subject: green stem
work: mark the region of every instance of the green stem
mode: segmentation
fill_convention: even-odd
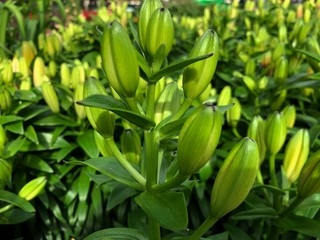
[[[156,140],[154,128],[153,130],[145,131],[144,135],[145,137],[145,159],[146,185],[147,189],[151,190],[152,187],[157,184],[158,180],[158,162],[159,142]]]
[[[202,223],[198,229],[194,232],[189,240],[198,240],[214,225],[218,220],[218,219],[210,215],[209,215],[207,219]]]
[[[144,189],[146,184],[146,179],[132,166],[122,154],[119,150],[114,141],[113,137],[106,139],[106,141],[111,151],[120,163],[130,174]]]
[[[150,216],[148,216],[148,220],[149,234],[149,239],[152,240],[161,240],[161,237],[160,226],[159,222],[155,220],[155,219]]]
[[[140,113],[141,113],[141,111],[137,105],[137,103],[134,97],[130,98],[125,98],[126,101],[130,109],[135,112]]]
[[[171,117],[169,121],[172,122],[179,119],[188,109],[191,105],[193,101],[193,99],[187,98],[185,98],[182,104],[177,112]]]
[[[179,173],[177,175],[165,182],[155,186],[152,189],[152,191],[161,192],[163,192],[171,189],[178,186],[178,185],[182,183],[190,177],[190,176],[183,175]]]
[[[291,212],[299,205],[303,202],[304,199],[298,197],[296,198],[295,198],[291,204],[290,204],[288,208],[285,209],[285,210],[281,212],[279,216],[282,218],[283,217],[284,217]]]
[[[8,205],[7,205],[3,207],[0,209],[0,213],[6,212],[7,211],[14,207],[14,205],[10,204]]]
[[[147,117],[151,118],[152,120],[154,117],[154,111],[155,95],[155,90],[156,88],[154,83],[150,83],[148,86],[147,96],[147,100],[146,113]]]
[[[242,138],[238,131],[236,127],[233,127],[232,130],[234,134],[236,137],[236,138],[241,139]]]
[[[271,154],[269,160],[269,168],[271,180],[271,184],[276,187],[278,187],[276,176],[275,162],[275,158],[276,154]]]

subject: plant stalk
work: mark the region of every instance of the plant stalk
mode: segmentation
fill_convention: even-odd
[[[155,220],[155,219],[150,216],[148,216],[149,235],[149,239],[152,240],[161,240],[161,237],[160,226],[159,222]]]
[[[218,220],[217,218],[210,215],[209,215],[207,219],[202,223],[198,229],[194,232],[189,240],[198,240],[214,225]]]
[[[155,185],[152,189],[152,191],[161,192],[167,191],[173,188],[178,186],[180,184],[187,180],[190,176],[183,175],[179,173],[177,175],[165,182],[158,185]]]
[[[146,186],[147,190],[151,190],[153,186],[157,184],[158,180],[158,161],[159,143],[156,139],[155,137],[155,133],[154,129],[147,131],[146,130],[144,134],[145,138],[145,159],[146,179]]]

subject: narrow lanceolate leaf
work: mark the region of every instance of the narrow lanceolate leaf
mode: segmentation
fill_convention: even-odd
[[[112,97],[99,94],[95,95],[92,95],[88,97],[83,100],[78,102],[78,104],[93,107],[109,110],[122,117],[134,124],[145,129],[148,129],[155,126],[155,123],[149,118],[132,111],[128,110],[122,102],[118,101],[113,98]]]

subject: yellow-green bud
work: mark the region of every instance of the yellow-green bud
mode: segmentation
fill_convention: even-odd
[[[162,7],[155,10],[151,16],[148,25],[147,29],[147,33],[145,41],[146,41],[146,47],[149,54],[153,57],[155,56],[157,52],[159,47],[164,43],[165,51],[165,56],[167,56],[171,50],[173,42],[174,36],[174,27],[171,15],[168,9]]]
[[[276,83],[281,85],[284,84],[288,76],[288,69],[289,67],[287,58],[283,57],[277,62],[274,73],[274,80]]]
[[[268,151],[269,149],[270,154],[275,154],[279,152],[285,141],[286,137],[286,131],[287,131],[286,127],[286,123],[283,114],[276,111],[273,114],[269,116],[266,122],[265,135],[265,141]]]
[[[287,127],[292,128],[294,125],[296,118],[296,109],[294,105],[287,105],[283,110],[282,112],[286,122]]]
[[[12,98],[8,90],[6,88],[1,90],[0,91],[0,112],[9,110],[11,108],[12,104]]]
[[[49,71],[50,77],[54,78],[56,75],[57,69],[57,65],[55,61],[51,60],[49,63],[48,69]]]
[[[277,61],[281,58],[284,53],[285,49],[284,47],[284,43],[280,42],[281,43],[277,43],[276,47],[273,49],[272,56],[272,61]]]
[[[221,114],[218,108],[208,103],[205,103],[196,109],[194,113],[189,116],[183,125],[179,136],[177,152],[178,154],[177,160],[179,168],[180,173],[184,175],[189,175],[196,172],[206,164],[210,159],[219,142],[222,126],[222,119]]]
[[[156,124],[160,123],[162,120],[173,114],[178,110],[180,106],[182,101],[183,95],[182,91],[178,88],[178,84],[176,82],[172,82],[168,84],[167,84],[160,94],[160,95],[157,100],[155,105],[155,109],[154,120]]]
[[[278,35],[279,40],[284,43],[288,42],[287,41],[287,28],[286,24],[281,24],[281,26],[279,26]],[[282,48],[282,47],[283,46],[279,47]]]
[[[261,164],[265,157],[266,151],[266,146],[264,137],[265,135],[265,123],[262,117],[260,116],[255,116],[250,123],[249,126],[247,134],[248,136],[249,137],[256,141],[259,151],[260,164]]]
[[[247,196],[254,183],[259,165],[259,157],[258,146],[253,139],[246,137],[240,141],[237,145],[233,147],[219,171],[215,180],[211,195],[211,216],[218,219],[238,207],[244,200]]]
[[[320,46],[316,38],[314,37],[309,37],[307,41],[307,50],[314,53],[315,54],[320,55]],[[307,59],[310,65],[315,72],[319,72],[320,70],[320,62],[313,59],[309,57],[307,57]]]
[[[287,90],[285,89],[284,89],[280,91],[275,93],[273,97],[273,100],[271,104],[271,109],[273,110],[277,110],[281,107],[283,103],[286,98],[287,94]]]
[[[186,67],[183,73],[183,88],[185,97],[193,99],[197,98],[207,87],[210,83],[215,72],[219,55],[219,45],[217,33],[212,30],[207,30],[197,42],[194,46],[189,55],[190,58],[212,53],[214,53],[214,55],[206,59],[192,64]]]
[[[112,87],[118,94],[128,98],[134,97],[139,83],[139,67],[137,59],[134,48],[127,33],[118,21],[114,21],[109,24],[105,30],[101,41],[101,45],[102,65],[105,72],[107,76],[109,82]]]
[[[33,42],[31,41],[23,41],[22,44],[22,56],[25,58],[28,69],[30,66],[30,65],[34,58],[37,53],[36,49]]]
[[[124,155],[128,161],[135,164],[139,164],[141,160],[141,141],[138,133],[133,129],[125,129],[121,137],[121,150]]]
[[[318,151],[315,153],[307,160],[302,169],[300,175],[298,179],[297,189],[299,198],[304,199],[316,193],[320,193],[320,151]]]
[[[81,65],[76,65],[72,70],[71,75],[71,79],[69,87],[73,89],[75,89],[76,88],[78,84],[83,84],[85,81],[85,71],[83,66]]]
[[[21,190],[19,191],[18,195],[28,201],[32,200],[34,198],[39,195],[44,188],[47,182],[47,181],[46,177],[42,176],[32,180],[23,186]]]
[[[109,111],[97,108],[91,107],[85,107],[85,111],[88,119],[91,125],[99,134],[105,138],[109,138],[113,136],[114,132],[115,124],[115,118],[113,113]],[[107,95],[106,89],[102,85],[99,80],[98,80],[91,77],[86,80],[84,86],[84,92],[83,94],[84,98],[94,94],[100,94]]]
[[[247,88],[252,92],[254,92],[256,87],[256,83],[252,77],[248,76],[243,76],[242,79]]]
[[[217,105],[220,106],[222,106],[227,105],[231,103],[232,93],[231,87],[227,85],[221,90],[221,91],[218,97]]]
[[[85,119],[86,117],[85,107],[76,103],[78,101],[83,100],[84,96],[83,98],[84,88],[84,84],[80,83],[79,83],[76,88],[74,92],[74,105],[76,113],[79,119]]]
[[[33,67],[33,83],[35,87],[40,87],[42,84],[43,78],[45,74],[45,65],[43,59],[39,56],[35,59]]]
[[[71,75],[70,70],[67,64],[68,63],[62,63],[60,67],[60,83],[64,86],[69,88],[70,87],[70,83]]]
[[[7,139],[6,132],[2,125],[0,123],[0,156],[1,154],[1,148],[3,151],[6,141],[7,143]]]
[[[9,84],[12,82],[13,78],[13,71],[12,67],[11,62],[10,60],[6,60],[2,62],[3,64],[3,68],[1,69],[0,67],[0,79],[2,79],[4,83]]]
[[[246,62],[245,69],[245,75],[251,77],[255,77],[255,72],[256,64],[255,60],[251,58],[252,59],[250,59]]]
[[[42,92],[43,97],[50,109],[53,113],[57,113],[60,111],[59,100],[56,92],[53,86],[47,76],[45,75],[41,86]]]
[[[147,31],[148,25],[150,18],[154,11],[160,7],[164,7],[163,6],[160,0],[144,0],[141,7],[140,11],[138,27],[139,35],[140,45],[144,51],[146,51]]]
[[[0,158],[0,190],[3,189],[6,184],[10,183],[11,179],[12,170],[12,166],[7,160]]]
[[[296,181],[299,175],[301,170],[307,159],[309,153],[310,147],[310,139],[308,131],[305,129],[301,129],[295,134],[294,134],[292,138],[291,138],[286,146],[284,157],[284,170],[287,177],[290,183],[292,183]]]
[[[258,82],[258,88],[262,90],[266,88],[268,84],[269,80],[267,76],[264,76],[260,78]]]
[[[237,98],[233,98],[232,97],[231,102],[234,103],[234,106],[227,111],[226,114],[226,119],[229,126],[233,127],[233,128],[237,126],[239,119],[240,121],[241,115],[241,105]]]
[[[27,63],[25,58],[24,57],[20,57],[19,60],[19,71],[22,75],[23,78],[29,77],[29,66],[27,66]]]

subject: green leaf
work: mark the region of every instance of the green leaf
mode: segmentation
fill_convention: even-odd
[[[178,135],[183,125],[187,118],[185,117],[184,117],[172,122],[170,122],[162,126],[159,131],[160,136],[160,140],[164,140],[169,139]]]
[[[17,90],[16,92],[15,90],[14,97],[17,99],[27,101],[36,102],[39,98],[33,91],[29,90]]]
[[[320,57],[319,55],[312,52],[301,49],[293,49],[294,51],[299,52],[307,56],[307,57],[311,57],[310,58],[319,62],[320,62]]]
[[[136,181],[123,167],[118,161],[116,158],[112,157],[97,157],[99,158],[94,158],[83,162],[79,161],[70,161],[69,163],[73,164],[72,163],[85,165],[89,166],[106,175],[124,184],[132,187],[136,189],[140,189],[141,188],[140,184],[136,182]]]
[[[86,169],[82,169],[82,170],[78,178],[78,189],[79,201],[82,202],[86,202],[88,196],[90,185],[90,179],[89,177],[84,170]]]
[[[94,94],[76,103],[86,106],[99,108],[111,111],[120,116],[124,118],[134,124],[140,127],[145,129],[149,129],[155,126],[155,124],[152,119],[149,118],[140,114],[126,109],[125,105],[121,102],[116,100],[113,98],[109,96],[98,94]]]
[[[317,125],[313,125],[309,130],[310,138],[310,144],[312,148],[313,146],[318,139],[318,138],[320,134],[320,124],[315,124]]]
[[[188,217],[186,203],[184,198],[184,194],[180,192],[167,192],[156,194],[152,194],[148,192],[143,192],[134,199],[137,203],[147,214],[155,219],[164,227],[171,230],[186,230],[188,222]]]
[[[83,239],[84,240],[114,240],[118,239],[127,240],[147,240],[148,238],[141,232],[139,230],[127,228],[112,228],[108,229],[100,230],[96,232],[91,234]]]
[[[263,208],[256,208],[244,211],[242,211],[231,216],[233,217],[230,218],[237,220],[249,220],[263,218],[276,218],[278,215],[277,211],[273,208],[269,207],[265,207]]]
[[[0,190],[0,201],[3,201],[11,204],[18,207],[27,212],[35,212],[35,210],[34,208],[29,202],[15,194],[4,190]]]
[[[37,134],[33,126],[31,125],[29,125],[26,130],[25,132],[25,136],[30,140],[36,144],[39,144],[39,140],[38,139]]]
[[[45,172],[51,173],[55,172],[53,170],[48,163],[43,160],[37,156],[32,154],[29,154],[22,162],[22,164],[30,168],[38,170]]]
[[[79,123],[68,117],[61,115],[50,115],[46,117],[45,117],[34,122],[34,125],[43,126],[59,126],[59,125],[71,127],[75,127],[79,125]]]
[[[94,138],[94,134],[93,130],[88,130],[90,131],[87,131],[81,135],[77,137],[77,142],[80,146],[86,153],[90,158],[94,158],[99,156],[99,149],[98,149]]]
[[[245,231],[240,228],[230,224],[225,223],[227,224],[223,224],[223,225],[228,232],[230,237],[230,239],[235,240],[250,240],[252,239]]]
[[[18,208],[14,208],[0,214],[0,224],[7,225],[5,224],[10,224],[10,225],[24,222],[28,220],[34,216],[34,213],[28,212],[26,212]]]
[[[288,83],[285,88],[287,89],[291,89],[308,88],[319,88],[320,86],[320,81],[318,80],[303,80],[305,81],[294,82]]]
[[[319,80],[320,80],[320,72],[313,74],[308,77],[308,79]]]
[[[287,229],[304,234],[311,237],[320,238],[320,233],[319,228],[320,230],[320,224],[319,220],[316,220],[300,216],[295,215],[291,214],[293,215],[288,215],[287,217],[279,219],[273,222],[274,224],[275,225],[282,228]]]
[[[8,158],[13,156],[19,151],[22,149],[24,142],[25,144],[25,139],[17,139],[15,140],[14,140],[10,142],[6,145],[5,150],[4,158]]]
[[[166,56],[165,53],[165,44],[161,44],[158,49],[155,56],[154,57],[152,64],[153,70],[153,71],[158,72],[161,67]],[[159,77],[158,81],[160,79]]]
[[[3,125],[9,123],[20,121],[24,120],[24,118],[18,116],[12,115],[8,115],[6,116],[1,116],[0,119],[0,124]]]
[[[211,54],[208,54],[192,58],[181,60],[170,65],[162,69],[154,74],[149,78],[151,82],[156,82],[164,76],[168,75],[189,65],[196,62],[203,60],[212,56],[213,56],[214,53],[209,53]]]
[[[59,162],[65,159],[68,155],[69,154],[79,146],[76,144],[70,144],[62,148],[57,152],[54,152],[51,156],[52,158],[57,160],[57,162]]]
[[[20,115],[24,117],[25,121],[29,120],[47,111],[48,111],[48,107],[43,105],[31,105],[21,111],[20,114]]]
[[[121,203],[126,199],[136,194],[137,193],[135,189],[125,186],[123,184],[119,184],[113,188],[109,196],[108,195],[107,209],[108,211],[115,207],[116,206]]]
[[[14,133],[22,135],[23,133],[24,135],[24,130],[22,121],[19,121],[15,122],[6,124],[6,130],[7,130]]]

